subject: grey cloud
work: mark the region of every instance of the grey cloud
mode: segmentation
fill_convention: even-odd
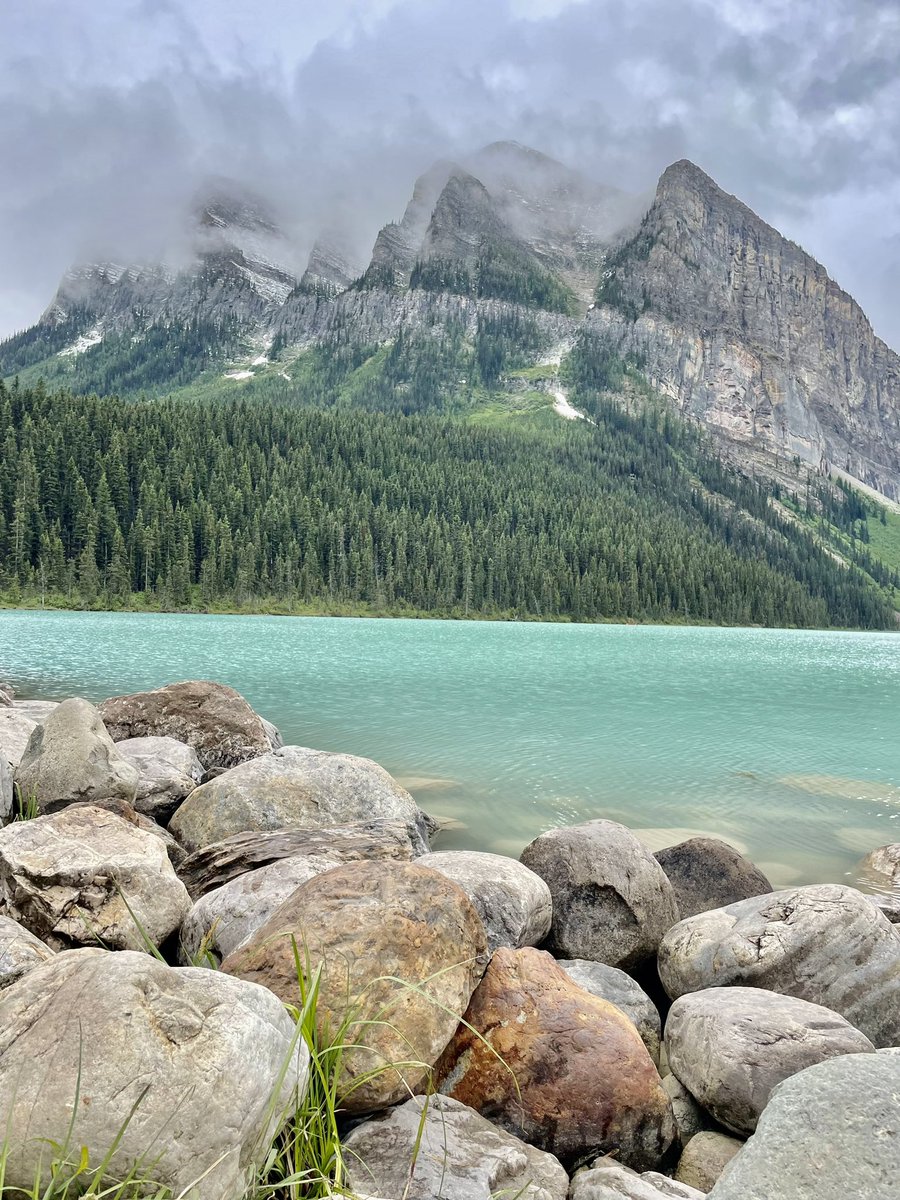
[[[493,139],[516,138],[629,191],[646,191],[669,162],[686,155],[816,255],[860,300],[883,335],[900,344],[900,323],[890,285],[900,266],[900,216],[891,201],[900,153],[900,11],[894,0],[797,0],[795,4],[652,0],[401,0],[256,0],[96,0],[89,5],[11,0],[0,17],[0,335],[35,319],[69,262],[84,255],[150,256],[176,241],[183,211],[202,180],[214,174],[242,179],[268,196],[305,244],[337,216],[354,227],[360,246],[370,245],[379,224],[400,214],[415,176],[435,158],[459,156]]]

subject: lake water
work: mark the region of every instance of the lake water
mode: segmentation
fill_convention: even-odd
[[[720,629],[346,619],[21,612],[0,612],[0,679],[9,678],[23,695],[55,698],[78,693],[92,700],[192,677],[228,682],[282,729],[286,742],[371,756],[404,781],[424,808],[462,824],[441,834],[440,848],[466,847],[515,854],[535,835],[552,826],[601,816],[626,823],[656,849],[699,832],[725,837],[758,861],[776,884],[855,880],[854,865],[866,850],[900,838],[900,639],[899,635]]]

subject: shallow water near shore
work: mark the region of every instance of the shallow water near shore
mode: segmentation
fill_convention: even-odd
[[[187,678],[209,678],[229,683],[282,729],[286,742],[374,757],[404,782],[423,807],[448,821],[438,845],[515,854],[541,830],[598,816],[622,821],[656,849],[700,832],[725,838],[757,860],[775,884],[857,881],[855,865],[866,850],[900,838],[900,640],[897,635],[675,627],[8,611],[0,613],[0,679],[12,680],[22,697],[81,694],[91,700]]]

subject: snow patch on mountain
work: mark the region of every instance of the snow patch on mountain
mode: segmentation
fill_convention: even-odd
[[[103,336],[99,328],[94,328],[87,333],[80,336],[69,346],[58,352],[58,357],[65,357],[74,356],[82,353],[103,341]]]

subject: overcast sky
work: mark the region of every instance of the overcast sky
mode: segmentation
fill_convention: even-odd
[[[880,335],[900,348],[900,0],[326,0],[0,0],[0,336],[34,322],[69,263],[85,256],[143,257],[172,241],[188,197],[211,174],[237,177],[263,191],[309,236],[335,212],[346,213],[370,240],[380,223],[401,214],[414,177],[435,158],[454,156],[496,139],[517,139],[625,189],[645,191],[669,162],[687,156],[816,256],[863,305]]]

